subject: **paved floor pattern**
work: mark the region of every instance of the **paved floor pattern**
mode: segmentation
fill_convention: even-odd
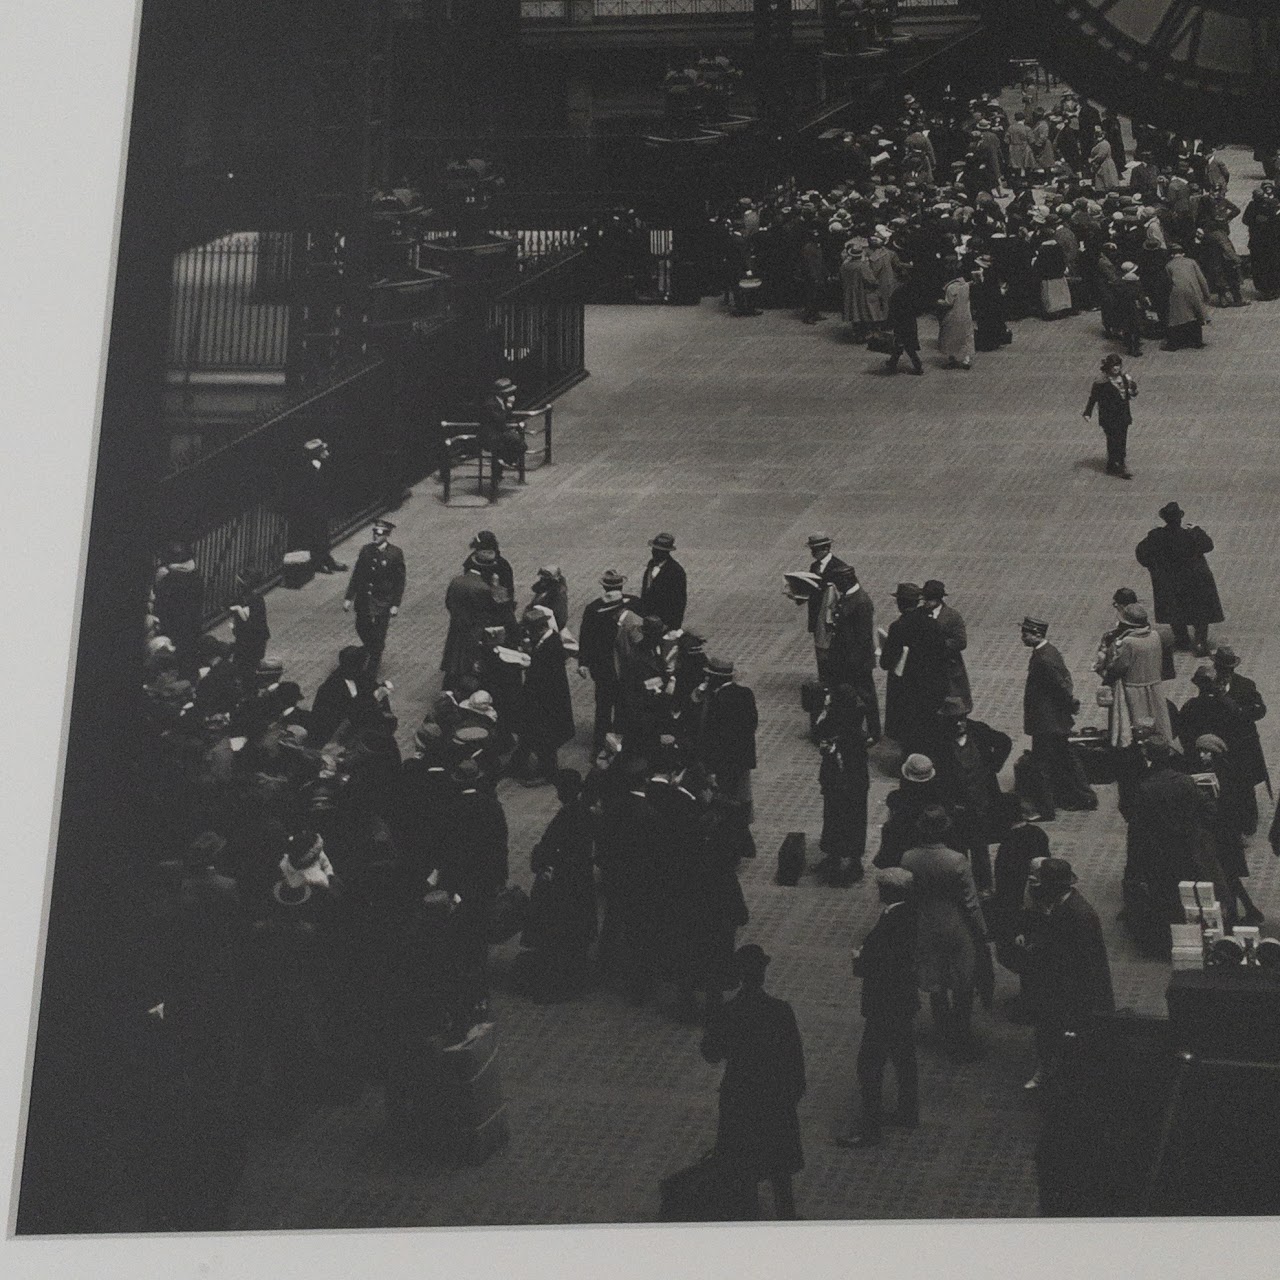
[[[1132,549],[1171,497],[1215,537],[1214,566],[1228,616],[1214,638],[1234,645],[1269,703],[1280,703],[1274,585],[1280,541],[1280,476],[1274,415],[1280,304],[1214,312],[1206,351],[1164,354],[1152,343],[1132,368],[1141,386],[1130,450],[1131,483],[1103,475],[1102,433],[1079,416],[1105,342],[1097,316],[1017,324],[1015,344],[957,373],[928,358],[926,377],[885,377],[835,320],[806,328],[789,312],[732,320],[710,301],[693,308],[591,308],[587,323],[590,378],[557,406],[556,462],[486,506],[461,489],[447,508],[433,479],[418,485],[395,514],[410,573],[403,611],[393,624],[386,662],[405,745],[436,689],[445,625],[443,591],[477,528],[493,528],[514,565],[523,599],[540,563],[563,565],[577,615],[605,567],[639,577],[653,533],[672,530],[692,585],[689,617],[710,635],[710,650],[734,658],[762,708],[756,834],[761,856],[741,871],[752,920],[741,933],[773,954],[768,987],[794,1004],[806,1046],[810,1086],[800,1111],[808,1167],[796,1180],[800,1212],[809,1219],[1033,1216],[1035,1106],[1019,1087],[1034,1065],[1029,1033],[999,1016],[1014,980],[999,970],[996,1013],[976,1017],[990,1055],[960,1067],[940,1057],[927,1018],[920,1018],[922,1126],[871,1153],[840,1150],[829,1139],[848,1122],[860,1020],[847,955],[875,919],[874,888],[775,887],[773,854],[787,830],[819,834],[817,760],[797,698],[812,658],[801,615],[781,595],[781,571],[804,566],[806,534],[828,528],[888,622],[895,582],[940,577],[969,625],[968,662],[978,716],[1020,739],[1024,613],[1048,618],[1084,703],[1083,722],[1099,722],[1090,662],[1116,586],[1150,592]],[[258,1142],[235,1208],[235,1229],[652,1221],[659,1179],[706,1151],[714,1135],[717,1072],[699,1058],[697,1029],[677,1021],[672,1001],[637,1011],[602,990],[564,1007],[535,1007],[506,990],[513,943],[493,953],[512,1143],[479,1168],[445,1170],[391,1156],[382,1142],[380,1093],[324,1113],[295,1137]],[[1109,787],[1096,815],[1065,814],[1047,828],[1054,853],[1071,859],[1104,921],[1120,1006],[1161,1014],[1167,966],[1138,958],[1116,922],[1124,831]],[[354,635],[338,579],[269,597],[273,645],[310,692]],[[552,795],[501,785],[511,826],[513,879],[528,884],[527,854],[554,808]],[[1252,890],[1267,913],[1280,921],[1280,871],[1261,837],[1251,845]],[[583,767],[591,701],[586,681],[574,688],[580,734],[562,762]],[[881,754],[873,783],[871,823],[881,822],[892,761]],[[1269,758],[1278,759],[1279,709],[1260,725]],[[1187,697],[1192,661],[1181,657],[1176,699]]]

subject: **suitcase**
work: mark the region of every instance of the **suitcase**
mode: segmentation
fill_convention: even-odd
[[[441,1055],[442,1080],[437,1117],[439,1135],[447,1152],[463,1163],[480,1164],[509,1140],[507,1109],[502,1094],[497,1054],[498,1048],[496,1025],[490,1021],[473,1026],[463,1041],[445,1048]]]
[[[285,553],[282,564],[282,585],[291,589],[299,589],[307,585],[314,576],[314,568],[312,564],[310,552],[305,550],[296,550]]]
[[[760,1216],[758,1196],[754,1187],[728,1177],[725,1165],[713,1150],[693,1164],[662,1180],[660,1187],[659,1221],[669,1223],[725,1222],[758,1220]]]
[[[1082,767],[1090,785],[1106,785],[1116,782],[1116,766],[1114,750],[1109,740],[1106,730],[1098,728],[1086,728],[1069,737],[1069,745]]]
[[[776,883],[788,887],[795,887],[804,873],[806,860],[805,853],[805,834],[801,832],[790,832],[784,839],[778,853]]]

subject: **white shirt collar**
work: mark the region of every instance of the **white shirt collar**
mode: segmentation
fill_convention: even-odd
[[[826,567],[833,557],[833,553],[829,550],[825,555],[820,558],[817,563],[819,573],[821,573]]]
[[[351,697],[356,697],[358,692],[356,683],[352,680],[345,678],[344,683]]]

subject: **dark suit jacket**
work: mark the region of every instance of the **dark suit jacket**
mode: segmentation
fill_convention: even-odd
[[[641,604],[640,612],[642,616],[658,616],[670,630],[674,630],[682,625],[687,605],[687,578],[684,568],[673,558],[668,558],[662,565],[661,571],[655,578],[654,570],[659,562],[651,560],[645,569],[642,581]]]
[[[1023,711],[1023,731],[1030,736],[1047,735],[1064,736],[1070,733],[1079,704],[1074,697],[1072,679],[1059,652],[1052,644],[1047,643],[1031,651],[1024,690]]]
[[[857,967],[862,979],[861,1012],[864,1018],[886,1018],[913,1014],[920,1008],[916,969],[916,907],[908,900],[883,912],[862,945]]]
[[[809,571],[819,576],[820,582],[819,589],[807,600],[807,622],[808,630],[811,634],[815,629],[821,608],[824,591],[831,581],[836,570],[849,567],[841,559],[832,554],[824,567],[819,569],[820,561],[815,559],[810,565]]]
[[[945,653],[944,669],[947,683],[946,695],[961,698],[967,710],[972,710],[972,701],[963,652],[967,646],[967,632],[962,616],[955,610],[943,603],[934,622],[941,634]]]
[[[598,598],[588,603],[583,612],[578,638],[579,644],[578,663],[589,671],[594,680],[616,683],[617,675],[614,656],[619,616],[624,608],[636,609],[640,603],[634,596],[624,595],[619,603],[610,605]]]
[[[701,721],[698,743],[699,758],[707,770],[718,775],[722,782],[757,767],[755,734],[758,726],[758,713],[753,691],[730,680],[707,692],[701,707]]]
[[[865,587],[860,586],[858,590],[840,597],[835,606],[835,627],[829,654],[829,659],[836,684],[850,676],[870,674],[875,666],[874,606]]]
[[[388,543],[384,548],[370,542],[360,549],[344,598],[355,602],[357,608],[373,612],[380,612],[400,605],[405,587],[405,564],[402,549]]]
[[[377,702],[373,695],[373,683],[366,675],[354,678],[357,691],[353,698],[342,673],[335,669],[317,689],[308,723],[308,747],[323,747],[333,736],[345,721],[351,721],[354,727],[375,721],[379,713]]]
[[[1074,889],[1044,917],[1037,918],[1030,934],[1032,945],[1027,977],[1038,1019],[1069,1028],[1081,1026],[1093,1013],[1114,1012],[1115,1004],[1110,969],[1099,918],[1090,904]]]

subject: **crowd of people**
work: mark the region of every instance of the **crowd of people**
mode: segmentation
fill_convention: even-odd
[[[993,352],[1014,339],[1010,321],[1098,311],[1104,336],[1138,357],[1145,339],[1160,337],[1164,349],[1201,348],[1211,305],[1244,307],[1242,262],[1230,232],[1237,217],[1247,226],[1250,265],[1258,299],[1280,297],[1280,203],[1272,180],[1261,182],[1243,211],[1226,195],[1230,172],[1219,148],[1136,124],[1130,150],[1118,118],[1069,91],[1046,107],[1028,84],[1023,109],[1009,114],[995,95],[960,103],[948,97],[931,111],[907,94],[897,123],[846,134],[831,147],[819,190],[790,181],[767,192],[748,195],[716,215],[703,256],[707,273],[736,315],[756,314],[764,306],[797,306],[808,324],[835,310],[857,338],[890,357],[890,373],[907,353],[914,373],[921,373],[919,318],[935,315],[939,350],[950,367],[971,368],[976,352]]]
[[[635,1006],[673,990],[680,1016],[705,1022],[707,1060],[729,1062],[720,1145],[773,1183],[780,1212],[794,1212],[795,1106],[803,1092],[803,1047],[777,1045],[762,1022],[782,1016],[763,993],[764,954],[735,944],[750,917],[736,868],[756,852],[751,830],[756,698],[685,617],[692,591],[671,533],[655,534],[635,595],[617,569],[602,573],[599,593],[574,617],[562,569],[542,565],[520,610],[514,570],[490,531],[476,534],[447,590],[441,691],[401,754],[390,684],[377,676],[388,630],[405,593],[405,561],[384,518],[356,559],[344,598],[362,643],[346,646],[310,701],[267,652],[270,634],[260,572],[243,573],[230,644],[201,632],[201,580],[189,547],[172,546],[156,579],[147,643],[146,692],[155,751],[159,913],[147,1008],[175,1038],[192,1080],[268,1123],[285,1126],[372,1078],[384,1082],[397,1134],[420,1132],[439,1051],[488,1017],[489,947],[520,935],[516,987],[536,1002],[574,999],[602,980]],[[1060,811],[1096,809],[1093,781],[1115,780],[1128,835],[1123,881],[1126,927],[1144,949],[1168,955],[1170,923],[1181,919],[1180,880],[1212,881],[1228,923],[1262,920],[1245,887],[1247,842],[1259,823],[1254,788],[1268,778],[1255,724],[1267,710],[1230,647],[1209,648],[1209,627],[1224,616],[1207,558],[1213,540],[1171,502],[1134,552],[1151,576],[1153,609],[1123,587],[1097,651],[1098,702],[1109,710],[1106,736],[1080,739],[1073,681],[1043,619],[1024,618],[1019,637],[1029,649],[1022,729],[1030,744],[1001,788],[1014,737],[977,717],[965,664],[966,624],[941,580],[896,585],[894,620],[877,628],[874,599],[825,532],[808,538],[809,572],[788,577],[813,638],[816,678],[805,686],[823,807],[817,879],[841,887],[865,876],[871,748],[888,738],[901,762],[872,860],[885,913],[856,959],[867,1021],[859,1061],[860,1123],[839,1142],[862,1147],[883,1141],[882,1077],[888,1060],[897,1066],[899,1125],[919,1122],[913,1019],[925,991],[944,1047],[959,1062],[983,1055],[973,1005],[993,1003],[995,960],[1022,978],[1011,1015],[1036,1024],[1036,1089],[1053,1073],[1066,1031],[1113,1005],[1102,929],[1041,827]],[[554,786],[560,807],[530,854],[531,895],[509,886],[508,828],[498,781]],[[590,772],[561,768],[558,752],[575,737],[572,670],[595,686]],[[1193,674],[1197,694],[1179,709],[1164,694],[1179,649],[1210,659]],[[323,1094],[296,1088],[298,1072],[321,1064],[329,1086]],[[740,1056],[782,1054],[787,1071],[746,1070]]]
[[[611,567],[579,614],[560,566],[543,564],[521,609],[514,570],[489,530],[475,535],[447,589],[441,689],[402,753],[392,686],[378,672],[406,587],[405,559],[383,518],[355,562],[344,598],[357,632],[310,700],[272,657],[262,570],[242,572],[229,643],[204,633],[201,575],[189,546],[171,546],[156,577],[146,638],[145,687],[156,833],[149,955],[140,958],[140,1014],[164,1026],[191,1095],[210,1113],[285,1128],[375,1079],[385,1085],[390,1131],[426,1141],[443,1051],[489,1017],[489,948],[520,937],[515,986],[537,1002],[573,1000],[602,981],[636,1007],[674,990],[680,1016],[704,1023],[703,1057],[726,1064],[717,1148],[744,1190],[770,1179],[779,1216],[795,1216],[791,1177],[803,1164],[795,1108],[804,1093],[804,1050],[791,1008],[763,991],[768,955],[736,940],[751,918],[736,871],[751,856],[758,713],[753,693],[686,615],[693,593],[671,532],[656,533],[635,590]],[[1046,620],[1027,616],[1015,630],[1029,653],[1013,791],[1000,784],[1015,738],[977,716],[965,664],[967,628],[943,581],[898,582],[889,626],[877,628],[873,595],[825,532],[809,537],[809,572],[788,577],[813,638],[816,677],[805,685],[823,813],[816,878],[837,889],[866,876],[872,748],[892,742],[898,777],[872,859],[882,914],[853,957],[863,984],[858,1119],[840,1145],[877,1146],[888,1122],[912,1129],[921,1115],[913,1022],[925,992],[944,1049],[958,1062],[983,1055],[974,1003],[992,1008],[997,962],[1021,980],[1009,1016],[1035,1025],[1034,1091],[1053,1079],[1068,1032],[1115,1006],[1100,922],[1042,827],[1061,811],[1097,809],[1096,783],[1114,781],[1127,831],[1123,922],[1141,948],[1167,956],[1183,880],[1212,881],[1228,924],[1262,921],[1246,889],[1248,840],[1258,831],[1257,785],[1270,785],[1256,727],[1267,709],[1231,647],[1209,643],[1224,613],[1207,559],[1213,540],[1170,502],[1134,553],[1151,578],[1151,608],[1129,586],[1116,590],[1095,665],[1108,728],[1095,738],[1076,730],[1081,703]],[[785,188],[742,204],[721,226],[723,282],[739,303],[803,301],[806,320],[818,320],[839,281],[844,317],[890,357],[921,374],[918,316],[937,308],[942,352],[959,368],[1012,339],[1008,320],[1095,308],[1132,357],[1156,325],[1172,347],[1199,345],[1209,297],[1243,304],[1225,166],[1216,152],[1142,129],[1131,165],[1116,121],[1068,94],[1048,113],[1031,101],[1009,121],[994,98],[931,116],[908,96],[899,128],[845,139],[842,181],[827,196]],[[498,783],[554,787],[559,808],[530,853],[530,894],[512,888],[507,820]],[[1128,477],[1123,441],[1137,384],[1111,354],[1084,410],[1099,412],[1112,473]],[[1259,295],[1280,295],[1280,202],[1264,183],[1246,210]],[[571,679],[594,686],[589,770],[562,768],[559,754],[576,736]],[[516,459],[511,385],[496,384],[482,417],[488,445]],[[1178,650],[1195,654],[1195,696],[1177,708],[1166,697]],[[323,518],[302,530],[316,570],[339,574]],[[885,1116],[882,1078],[894,1062],[898,1109]],[[328,453],[309,441],[303,480],[315,479]]]

